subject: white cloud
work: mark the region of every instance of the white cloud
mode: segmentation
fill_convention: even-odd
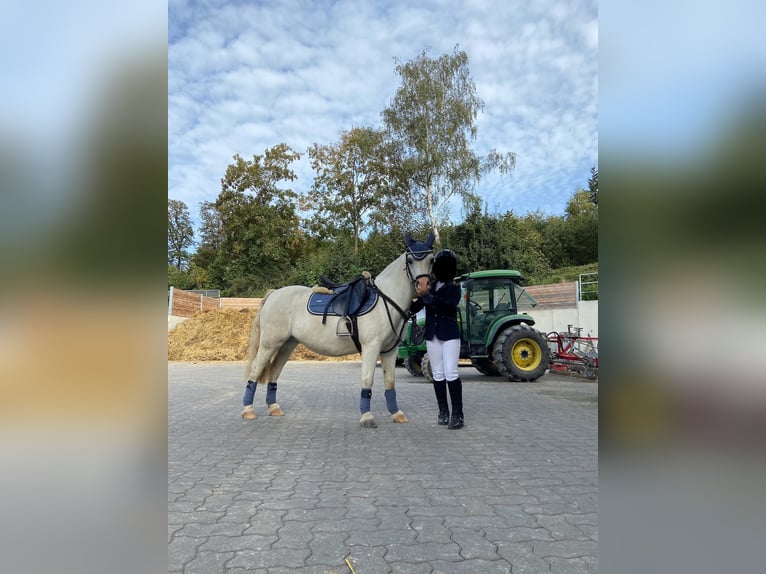
[[[298,1],[253,5],[192,6],[175,0],[169,4],[169,196],[186,201],[195,217],[199,201],[213,201],[220,190],[220,179],[235,152],[247,158],[283,141],[304,155],[309,144],[335,142],[340,132],[359,125],[380,126],[380,115],[399,86],[394,60],[408,61],[428,47],[432,56],[451,51],[456,44],[468,53],[470,70],[486,109],[478,118],[477,153],[514,151],[518,156],[517,170],[509,177],[489,177],[478,190],[492,208],[561,213],[575,189],[587,184],[590,167],[597,164],[597,29],[595,3],[533,2],[527,5],[473,0],[469,2],[355,2],[344,0],[334,3],[315,2],[309,7]],[[295,167],[300,179],[292,184],[298,192],[310,188],[312,175],[306,156]]]

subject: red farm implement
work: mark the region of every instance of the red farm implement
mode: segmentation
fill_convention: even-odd
[[[550,363],[549,372],[576,376],[593,380],[598,380],[598,337],[581,336],[582,328],[569,325],[567,332],[551,332],[547,334],[547,340],[550,351]]]

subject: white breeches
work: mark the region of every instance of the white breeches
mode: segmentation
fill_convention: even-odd
[[[460,350],[460,339],[455,339],[443,341],[434,336],[433,340],[426,340],[427,350],[434,380],[446,380],[451,381],[459,378],[458,366],[458,362]]]

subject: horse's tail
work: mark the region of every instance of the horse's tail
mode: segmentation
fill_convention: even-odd
[[[273,289],[268,291],[263,298],[260,306],[253,319],[252,323],[247,355],[245,376],[246,380],[250,375],[252,364],[257,354],[260,344],[261,329],[260,328],[260,315],[268,297],[274,291]]]

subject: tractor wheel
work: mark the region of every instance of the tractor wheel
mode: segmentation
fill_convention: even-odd
[[[425,340],[425,326],[416,324],[412,328],[410,338],[410,345],[421,345]]]
[[[483,375],[492,376],[497,376],[500,374],[497,368],[492,361],[488,358],[476,358],[471,360],[472,366]]]
[[[427,353],[423,355],[421,363],[421,367],[423,375],[425,376],[429,383],[433,383],[433,373],[430,364],[430,360]]]
[[[409,356],[404,360],[404,365],[409,374],[419,377],[423,375],[422,365],[423,353],[416,353]]]
[[[545,335],[526,324],[522,323],[507,328],[499,334],[495,342],[492,355],[493,361],[500,374],[513,381],[532,382],[540,378],[548,369],[550,360],[549,349]]]

